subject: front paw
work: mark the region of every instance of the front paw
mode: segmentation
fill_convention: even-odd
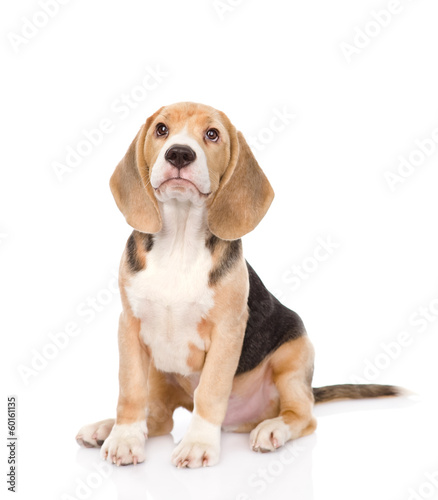
[[[147,434],[146,421],[143,421],[130,424],[115,424],[110,434],[103,444],[101,450],[101,455],[103,459],[119,466],[124,465],[141,463],[145,460],[144,447]]]
[[[183,467],[194,468],[216,465],[219,461],[220,449],[220,439],[221,427],[211,423],[194,413],[188,430],[181,442],[176,446],[171,459],[173,464],[179,468]]]
[[[172,463],[179,468],[185,467],[192,468],[211,466],[215,465],[219,462],[220,448],[219,443],[203,443],[184,438],[175,449],[172,455]]]

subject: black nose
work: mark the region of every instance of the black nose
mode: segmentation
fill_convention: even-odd
[[[177,168],[180,169],[188,165],[193,162],[196,158],[196,154],[189,146],[181,145],[173,145],[166,151],[165,155],[165,159]]]

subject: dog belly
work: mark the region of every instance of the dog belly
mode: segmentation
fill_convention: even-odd
[[[262,420],[277,415],[279,408],[279,397],[278,392],[272,380],[272,373],[267,364],[248,373],[235,378],[231,395],[229,399],[227,411],[222,427],[227,431],[239,431],[246,432],[251,429]]]

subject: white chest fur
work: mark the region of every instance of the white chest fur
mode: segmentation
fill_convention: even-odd
[[[127,296],[134,314],[141,320],[141,335],[145,343],[150,347],[155,366],[162,371],[179,373],[183,375],[189,375],[191,371],[187,363],[191,345],[203,350],[205,345],[197,330],[197,325],[213,306],[213,290],[207,285],[212,263],[211,255],[205,244],[206,226],[205,208],[171,200],[160,206],[163,218],[163,228],[154,238],[153,248],[147,255],[146,268],[133,276],[126,288]]]

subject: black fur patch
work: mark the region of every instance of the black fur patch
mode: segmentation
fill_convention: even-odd
[[[143,241],[146,252],[150,252],[152,250],[154,243],[154,239],[152,234],[148,234],[142,233]]]
[[[140,271],[143,267],[137,256],[137,244],[135,236],[133,231],[128,239],[126,248],[127,252],[127,259],[129,267],[132,272],[136,272]]]
[[[138,255],[138,241],[142,243],[145,251],[148,252],[152,250],[154,242],[153,236],[151,234],[141,233],[134,230],[128,239],[126,247],[127,253],[127,259],[129,267],[132,272],[137,272],[143,269],[144,265]]]
[[[210,251],[212,253],[214,252],[221,240],[216,236],[212,234],[207,238],[206,242],[206,246]]]
[[[251,266],[247,263],[249,278],[249,295],[248,299],[249,317],[246,328],[242,350],[236,374],[240,374],[252,370],[266,358],[266,356],[286,342],[300,337],[305,334],[305,329],[302,321],[296,313],[279,302],[266,288]]]
[[[242,244],[240,239],[231,241],[227,242],[222,242],[226,244],[223,252],[218,264],[209,274],[209,285],[212,286],[216,284],[221,278],[231,270],[233,266],[242,254]],[[219,244],[219,239],[214,236],[206,242],[207,247],[215,247]],[[211,239],[216,238],[217,241]]]

